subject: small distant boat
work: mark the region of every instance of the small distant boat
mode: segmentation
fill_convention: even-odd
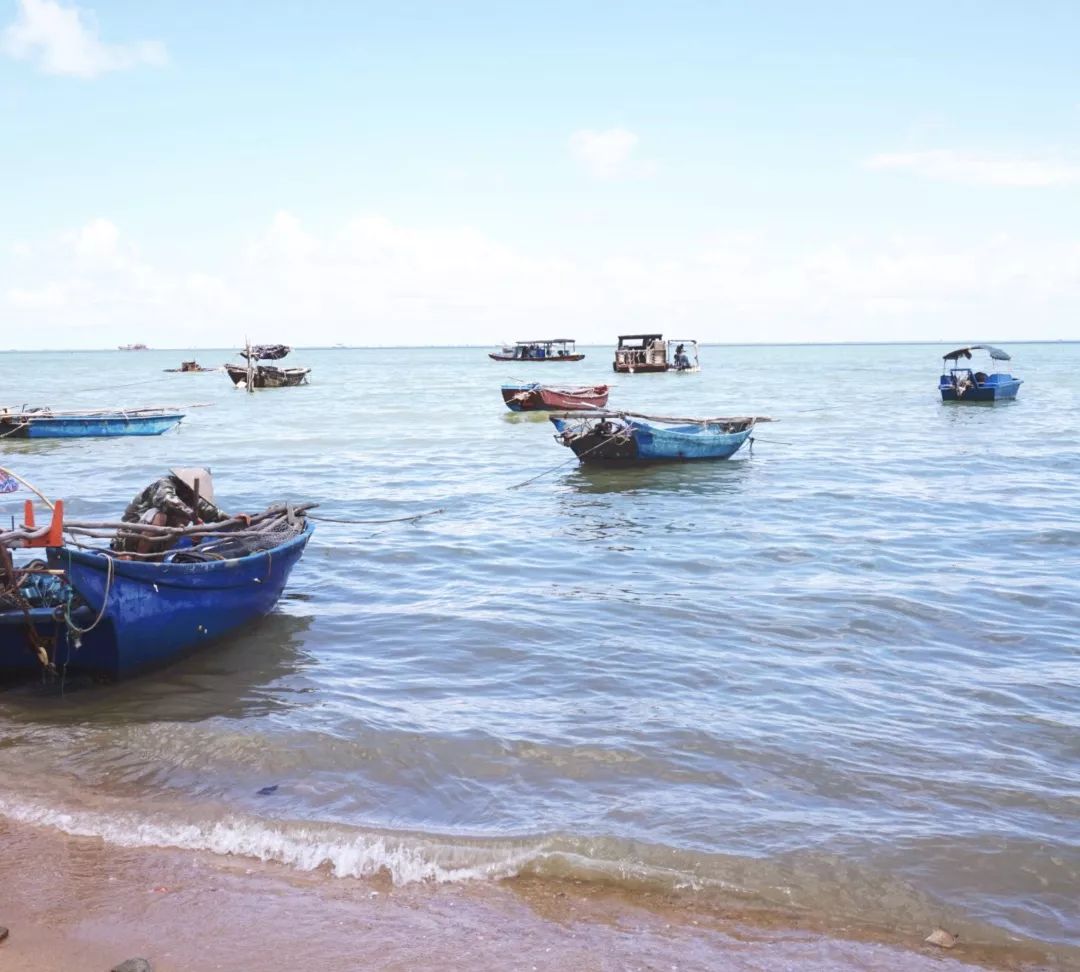
[[[489,353],[490,359],[498,361],[539,362],[563,362],[584,360],[584,353],[577,353],[574,339],[545,339],[532,341],[518,341],[512,346],[504,346],[499,353]]]
[[[773,420],[762,416],[723,418],[673,418],[643,415],[638,413],[601,411],[589,414],[550,416],[557,431],[556,440],[573,451],[583,463],[622,465],[656,462],[730,458],[749,439],[756,424]]]
[[[695,339],[670,339],[665,342],[662,334],[620,335],[614,355],[613,370],[618,373],[653,373],[673,371],[682,372],[695,372],[700,370],[698,343]]]
[[[102,536],[101,524],[57,523],[58,501],[51,526],[36,530],[31,523],[11,532],[0,531],[0,675],[71,671],[118,677],[167,663],[191,650],[247,627],[274,608],[314,529],[304,516],[305,507],[277,506],[250,518],[250,524],[237,519],[188,530],[181,544],[151,560],[131,560],[106,548],[80,549],[67,544],[62,534],[73,533],[84,543],[87,536]],[[48,564],[38,561],[16,568],[9,551],[22,545],[47,547]]]
[[[501,389],[504,402],[511,411],[564,411],[603,408],[607,403],[609,387],[603,384],[589,387],[563,387],[533,383],[519,383],[517,384],[503,384]]]
[[[234,385],[238,387],[246,387],[248,390],[298,386],[307,383],[311,369],[302,367],[282,368],[276,366],[257,364],[263,360],[280,360],[290,353],[291,347],[283,345],[248,345],[239,354],[247,360],[245,365],[225,364],[225,369]]]
[[[998,362],[1011,361],[1010,355],[998,348],[987,345],[974,345],[953,350],[943,356],[943,372],[939,380],[939,389],[943,402],[987,402],[1015,399],[1022,381],[1007,372],[995,371]],[[988,359],[987,370],[976,370],[960,363],[961,359],[971,361],[974,351],[985,351]]]
[[[174,373],[198,373],[214,371],[219,369],[213,368],[209,368],[199,365],[197,361],[182,361],[180,368],[174,368],[164,369],[165,372]]]
[[[0,438],[25,438],[29,439],[160,435],[179,424],[186,414],[174,408],[139,408],[127,410],[85,410],[57,411],[47,408],[24,408],[18,409],[0,409]]]
[[[126,345],[118,346],[118,350],[127,351],[145,351],[150,350],[146,344],[140,343],[135,343]]]

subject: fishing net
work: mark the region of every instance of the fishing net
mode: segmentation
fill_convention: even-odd
[[[53,574],[43,573],[47,566],[43,561],[32,561],[22,568],[16,568],[14,572],[15,585],[0,586],[0,611],[28,608],[50,608],[62,606],[69,599],[70,589],[63,579]]]
[[[239,530],[235,536],[212,537],[195,544],[185,537],[164,558],[171,562],[188,563],[237,558],[273,549],[300,535],[304,529],[304,519],[298,516],[291,525],[286,517],[282,517],[257,530]]]

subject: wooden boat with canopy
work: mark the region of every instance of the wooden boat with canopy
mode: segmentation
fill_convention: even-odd
[[[661,333],[619,335],[612,366],[615,373],[655,373],[672,371],[681,372],[695,372],[700,370],[698,343],[695,339],[664,339]]]
[[[291,347],[283,345],[248,345],[239,354],[247,360],[243,365],[227,363],[224,367],[235,387],[244,387],[250,391],[257,389],[299,386],[307,383],[311,369],[299,367],[285,368],[257,363],[268,360],[280,360],[290,353]]]
[[[572,450],[583,463],[615,465],[730,458],[749,440],[756,424],[773,420],[763,416],[700,418],[672,418],[621,411],[598,411],[587,413],[567,413],[549,417],[556,429],[556,441]]]
[[[533,362],[566,362],[584,360],[584,353],[577,353],[575,339],[542,339],[531,341],[518,341],[512,346],[504,346],[499,353],[489,353],[490,359],[498,361]]]

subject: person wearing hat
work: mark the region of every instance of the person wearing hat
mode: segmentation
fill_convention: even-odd
[[[194,467],[178,467],[169,470],[169,475],[155,481],[142,490],[128,505],[122,517],[123,522],[148,524],[160,526],[178,527],[201,522],[219,522],[230,518],[214,505],[212,480],[209,469]],[[149,553],[162,548],[162,542],[145,538],[136,533],[121,532],[113,543],[113,549],[130,552]]]

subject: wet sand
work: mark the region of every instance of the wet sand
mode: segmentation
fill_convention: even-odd
[[[52,830],[0,822],[0,924],[10,928],[10,938],[0,945],[0,966],[5,972],[106,970],[128,957],[145,956],[157,972],[313,968],[325,972],[364,970],[663,970],[731,972],[812,969],[827,972],[906,972],[1054,968],[1034,953],[957,947],[947,953],[914,939],[889,941],[854,928],[821,929],[800,914],[764,914],[703,907],[690,896],[631,894],[584,883],[518,879],[492,884],[393,887],[389,881],[338,879],[240,859],[168,850],[118,848],[93,838],[75,838]]]

